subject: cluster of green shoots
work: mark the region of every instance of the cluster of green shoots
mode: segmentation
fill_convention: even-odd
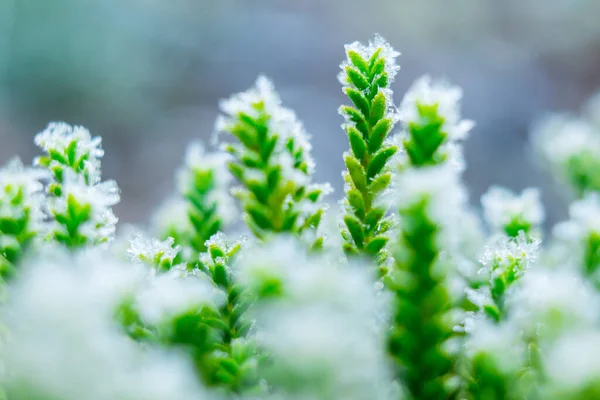
[[[0,284],[3,296],[0,311],[0,384],[4,398],[12,400],[187,400],[199,399],[430,400],[600,399],[600,99],[591,99],[582,116],[550,116],[538,123],[531,137],[539,157],[574,196],[567,221],[554,226],[547,241],[543,236],[544,213],[538,189],[528,188],[517,194],[495,185],[481,198],[481,208],[470,203],[461,175],[465,167],[461,144],[475,124],[461,117],[461,88],[426,76],[416,80],[398,104],[391,89],[399,69],[397,51],[378,35],[371,42],[347,44],[339,78],[349,102],[339,108],[348,141],[339,216],[324,202],[331,185],[315,183],[310,137],[294,112],[284,106],[271,81],[262,75],[251,88],[220,102],[214,144],[190,144],[173,192],[147,225],[127,237],[116,234],[117,219],[111,209],[121,198],[116,182],[101,179],[102,140],[81,127],[53,122],[34,138],[43,153],[28,167],[15,158],[0,169]],[[323,222],[338,218],[337,225]]]

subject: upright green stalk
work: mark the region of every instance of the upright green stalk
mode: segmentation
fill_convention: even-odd
[[[240,183],[236,193],[241,202],[246,215],[246,221],[251,230],[258,238],[263,239],[273,233],[290,233],[308,236],[314,247],[321,247],[323,238],[315,235],[324,210],[319,200],[329,191],[328,186],[311,184],[314,163],[309,153],[311,149],[307,134],[293,112],[281,106],[281,102],[271,82],[266,77],[258,77],[255,87],[221,102],[220,108],[223,114],[217,122],[217,131],[231,135],[238,141],[225,145],[225,149],[234,157],[228,165],[231,173]]]
[[[458,322],[456,318],[461,295],[452,290],[451,282],[459,276],[457,260],[466,211],[466,194],[459,180],[459,173],[462,161],[456,142],[465,137],[473,123],[461,120],[459,109],[460,89],[441,83],[434,83],[426,76],[415,83],[402,102],[399,113],[404,126],[403,144],[404,152],[393,196],[398,201],[400,222],[397,242],[392,253],[394,258],[393,268],[386,282],[395,295],[394,319],[389,341],[389,350],[396,363],[399,377],[406,387],[411,398],[421,400],[454,398],[459,392],[458,376],[456,372],[458,358],[455,328]]]
[[[343,248],[347,255],[366,255],[375,259],[379,265],[383,265],[388,256],[386,245],[389,240],[387,232],[391,225],[390,219],[385,218],[389,210],[381,200],[383,192],[387,189],[391,181],[389,162],[399,149],[386,140],[397,120],[393,107],[391,84],[399,68],[396,64],[396,59],[399,54],[381,37],[377,36],[366,46],[356,42],[346,46],[347,60],[341,64],[342,71],[339,77],[345,92],[355,106],[341,106],[340,111],[346,121],[342,126],[348,136],[351,152],[344,155],[344,159],[347,169],[344,173],[346,195],[343,200],[345,211],[344,219],[345,229],[341,232],[345,242]],[[380,274],[385,275],[385,267],[381,266]]]
[[[71,249],[75,249],[87,245],[96,245],[110,241],[114,235],[117,219],[110,208],[120,200],[117,184],[113,181],[101,182],[100,158],[105,154],[101,147],[101,137],[92,138],[88,130],[79,126],[73,127],[64,123],[52,123],[35,138],[35,143],[45,151],[46,155],[36,159],[37,164],[46,168],[51,172],[53,178],[47,188],[49,196],[49,214],[53,219],[51,226],[49,237]]]
[[[164,240],[172,237],[177,245],[181,246],[182,250],[176,258],[175,263],[186,262],[191,267],[198,263],[198,255],[207,251],[206,242],[214,235],[225,228],[234,221],[237,211],[229,194],[232,178],[227,169],[228,155],[219,151],[210,153],[206,152],[202,144],[197,142],[188,147],[184,167],[180,169],[177,176],[179,196],[168,201],[158,212],[154,222],[156,234]]]

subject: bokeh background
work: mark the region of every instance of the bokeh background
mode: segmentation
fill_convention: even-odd
[[[401,69],[394,86],[397,104],[412,81],[424,73],[446,78],[464,88],[463,114],[478,123],[466,145],[467,170],[465,176],[475,203],[492,182],[517,190],[532,185],[541,186],[551,222],[563,217],[568,197],[533,160],[528,145],[528,131],[533,121],[548,110],[575,111],[600,85],[600,0],[17,0],[0,0],[0,164],[17,153],[27,162],[37,154],[31,139],[53,119],[87,126],[94,134],[103,136],[105,150],[104,177],[117,179],[122,191],[122,202],[115,211],[123,221],[142,223],[174,187],[173,175],[190,140],[210,140],[219,99],[249,87],[261,72],[272,78],[286,105],[294,109],[312,135],[319,181],[331,181],[341,196],[342,153],[348,146],[336,108],[345,100],[336,78],[344,53],[343,44],[357,40],[366,41],[377,31],[401,51]]]

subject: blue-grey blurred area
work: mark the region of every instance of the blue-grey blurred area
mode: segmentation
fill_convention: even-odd
[[[84,125],[105,140],[104,176],[119,180],[123,199],[116,211],[122,221],[143,222],[174,186],[173,173],[182,162],[186,144],[195,139],[210,140],[219,99],[249,87],[259,73],[272,77],[286,105],[294,109],[312,135],[319,181],[331,181],[341,196],[342,153],[348,146],[337,109],[345,100],[336,78],[344,53],[343,44],[357,40],[366,41],[377,31],[402,52],[395,88],[397,104],[412,81],[424,73],[446,78],[464,88],[464,115],[478,123],[466,145],[467,170],[465,176],[475,202],[492,182],[518,189],[534,184],[544,188],[544,200],[551,211],[551,220],[562,218],[567,197],[531,159],[527,136],[531,122],[547,110],[575,110],[600,84],[600,0],[591,0],[225,0],[0,0],[0,164],[18,153],[26,162],[37,154],[32,138],[52,119]]]

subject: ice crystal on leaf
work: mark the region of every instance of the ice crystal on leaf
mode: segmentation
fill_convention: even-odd
[[[545,218],[545,213],[540,201],[540,191],[536,188],[527,188],[519,196],[506,189],[498,186],[493,186],[482,196],[481,201],[486,219],[489,225],[497,232],[503,232],[512,237],[516,237],[523,230],[525,234],[535,233]]]

